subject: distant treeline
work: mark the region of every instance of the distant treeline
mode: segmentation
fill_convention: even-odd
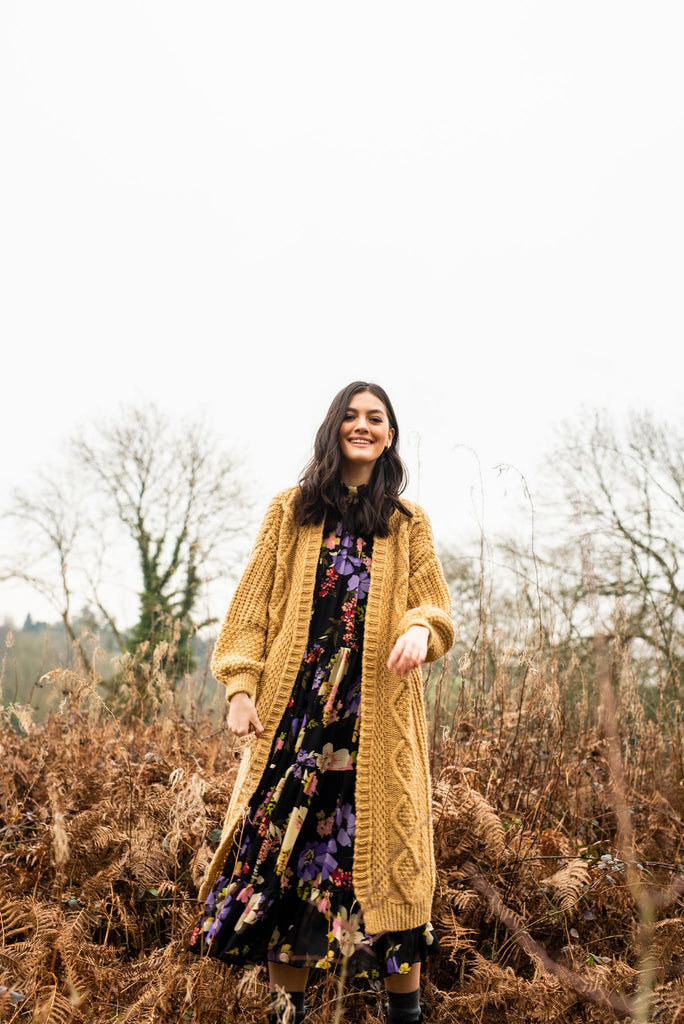
[[[59,621],[49,623],[41,620],[34,620],[29,612],[20,629],[7,617],[0,626],[1,704],[17,703],[30,704],[42,716],[52,703],[42,677],[56,668],[71,667],[74,661],[74,645],[66,635],[63,624]],[[106,683],[111,683],[116,674],[116,661],[123,653],[119,640],[128,640],[125,633],[117,639],[108,624],[100,623],[89,610],[85,610],[73,619],[74,628],[85,647],[92,654],[97,675]],[[191,639],[189,655],[189,668],[203,670],[207,656],[213,644],[213,637],[205,638],[195,634]]]

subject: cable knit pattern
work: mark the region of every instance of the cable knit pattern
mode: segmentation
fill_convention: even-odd
[[[401,678],[387,669],[387,659],[397,638],[415,623],[429,629],[427,661],[437,660],[452,646],[454,638],[449,592],[435,551],[430,521],[421,506],[405,501],[414,516],[410,519],[396,511],[391,516],[389,537],[374,537],[371,577],[364,630],[359,743],[355,792],[357,821],[353,884],[369,932],[415,928],[429,920],[436,877],[430,809],[431,799],[427,735],[420,668]],[[323,525],[299,526],[294,519],[295,487],[277,494],[270,503],[249,560],[226,615],[213,653],[212,672],[226,687],[227,698],[244,689],[254,700],[265,732],[244,751],[218,846],[198,896],[204,901],[224,863],[251,796],[263,773],[277,728],[288,701],[306,645]]]

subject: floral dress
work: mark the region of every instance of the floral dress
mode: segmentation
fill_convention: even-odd
[[[264,774],[248,805],[244,825],[208,898],[188,948],[232,964],[261,963],[267,960],[303,967],[336,968],[344,957],[347,977],[379,978],[409,971],[411,964],[440,951],[432,923],[406,930],[368,934],[351,884],[355,834],[355,774],[360,724],[361,673],[364,621],[372,567],[372,539],[345,533],[335,514],[324,523],[307,647],[286,709],[277,728]],[[357,501],[360,488],[346,487],[346,501]]]

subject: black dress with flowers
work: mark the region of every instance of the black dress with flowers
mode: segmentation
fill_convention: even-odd
[[[346,957],[346,976],[377,978],[409,971],[411,965],[440,950],[431,922],[412,929],[368,934],[352,886],[355,827],[355,774],[360,723],[361,672],[364,620],[372,564],[372,539],[345,533],[335,514],[324,526],[307,646],[291,696],[273,740],[268,764],[247,808],[245,823],[208,898],[188,948],[231,964],[260,963],[269,960],[301,967],[334,968]],[[358,500],[358,488],[347,487],[347,501]]]

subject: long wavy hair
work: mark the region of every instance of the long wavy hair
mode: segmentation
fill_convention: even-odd
[[[314,454],[300,476],[296,507],[296,517],[301,524],[321,523],[329,511],[336,510],[345,528],[363,535],[388,536],[390,516],[395,509],[407,517],[413,515],[398,497],[406,486],[408,478],[406,468],[398,453],[399,429],[395,413],[386,392],[379,385],[362,381],[355,381],[340,390],[333,400],[317,432],[314,444]],[[339,432],[353,395],[365,391],[370,392],[384,403],[394,434],[390,448],[384,450],[375,463],[369,483],[359,488],[358,501],[349,502],[341,477],[342,458],[339,440]]]

